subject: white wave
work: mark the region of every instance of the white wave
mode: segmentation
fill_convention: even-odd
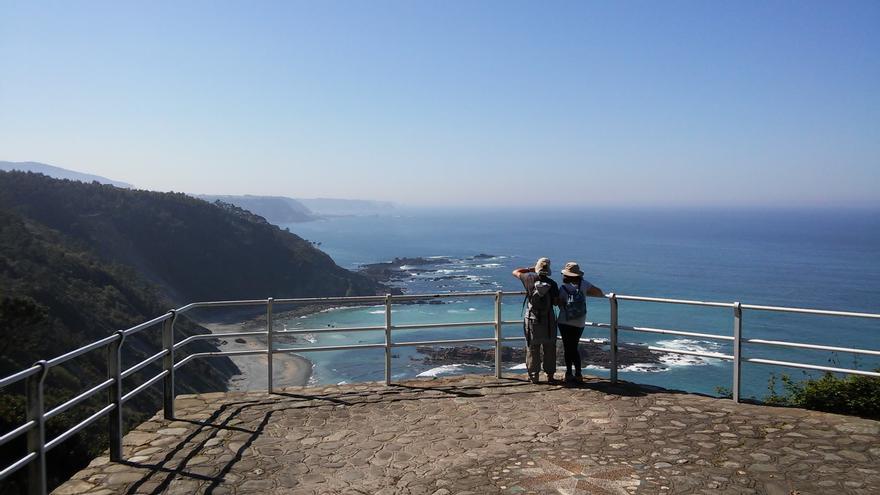
[[[458,373],[466,371],[466,368],[490,368],[489,366],[481,365],[451,364],[449,365],[444,365],[427,370],[418,374],[417,377],[434,377]]]
[[[377,310],[367,312],[370,314],[384,314],[385,312],[385,310],[383,308],[382,310]],[[392,310],[392,314],[394,311],[395,310]]]
[[[332,307],[321,310],[319,313],[325,313],[342,310],[349,309],[356,309],[359,307],[355,306],[335,306],[337,307]]]
[[[657,345],[678,350],[683,350],[695,352],[716,352],[721,348],[720,344],[716,342],[699,340],[684,338],[678,338],[674,339],[657,341]]]
[[[318,340],[314,335],[309,333],[310,334],[304,334],[303,333],[302,338],[308,342],[314,344],[318,342]]]
[[[666,354],[658,358],[661,362],[669,366],[703,366],[709,364],[705,359],[697,356],[693,356],[673,354]]]
[[[606,371],[608,370],[608,368],[600,366],[592,365],[585,365],[581,368],[584,370]]]
[[[501,266],[501,264],[497,263],[483,263],[485,264],[480,264],[473,266],[476,268],[484,268],[482,269],[491,268],[496,268]]]
[[[665,340],[656,342],[658,346],[676,350],[683,350],[692,352],[711,353],[719,353],[722,347],[720,343],[714,342],[683,338]],[[703,366],[711,364],[718,364],[722,360],[705,357],[670,353],[660,356],[660,361],[666,365],[671,366]]]
[[[477,308],[471,307],[470,307],[466,310],[470,312],[477,311]]]
[[[521,363],[508,368],[510,370],[526,370],[527,368],[526,364],[525,363]]]
[[[433,377],[440,376],[446,374],[450,374],[458,372],[462,370],[463,366],[462,364],[452,364],[450,365],[445,365],[433,368],[418,374],[417,377]]]
[[[634,372],[651,373],[668,371],[669,369],[665,366],[656,364],[648,363],[636,363],[634,364],[619,368],[619,371],[624,372]]]

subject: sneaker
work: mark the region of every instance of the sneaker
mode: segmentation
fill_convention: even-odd
[[[564,379],[565,382],[568,383],[573,383],[575,380],[575,376],[570,373],[566,372]]]
[[[529,374],[529,381],[530,381],[535,384],[539,383],[539,377],[537,373],[533,374]]]
[[[582,383],[584,382],[584,378],[583,375],[579,374],[578,374],[576,375],[575,376],[575,381],[578,383]]]
[[[548,374],[547,377],[548,384],[556,384],[557,382],[553,374]]]

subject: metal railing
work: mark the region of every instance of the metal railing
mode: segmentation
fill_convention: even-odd
[[[26,422],[1,436],[0,447],[23,434],[27,439],[27,454],[0,471],[0,481],[23,467],[28,466],[29,494],[46,494],[46,453],[104,416],[109,415],[110,460],[122,461],[123,405],[137,395],[159,382],[163,381],[163,414],[166,419],[174,419],[175,372],[192,360],[206,357],[260,355],[267,356],[268,392],[273,392],[273,358],[274,354],[359,349],[384,349],[386,386],[392,383],[392,349],[405,346],[494,343],[495,377],[502,377],[502,347],[504,343],[525,341],[525,337],[503,337],[503,325],[522,324],[521,320],[502,320],[502,299],[506,296],[522,296],[523,292],[498,292],[485,292],[402,295],[213,301],[192,303],[52,359],[39,361],[32,366],[0,380],[0,389],[24,380],[26,392]],[[880,351],[772,340],[743,338],[743,311],[779,312],[880,320],[880,314],[769,306],[621,295],[612,293],[605,296],[610,302],[610,323],[586,322],[588,327],[609,329],[610,381],[618,381],[618,333],[624,331],[703,338],[732,342],[733,354],[724,354],[649,346],[648,350],[733,361],[732,398],[739,403],[741,392],[740,381],[742,362],[878,377],[880,373],[868,371],[741,356],[743,343],[782,347],[880,356]],[[628,301],[708,307],[729,308],[732,312],[732,336],[678,330],[624,325],[619,324],[619,301]],[[273,324],[274,306],[280,304],[378,304],[384,304],[384,325],[354,327],[275,330]],[[494,297],[494,320],[488,321],[409,324],[393,324],[392,319],[392,304],[434,299]],[[108,349],[107,379],[46,412],[43,399],[44,382],[50,369],[100,348]],[[196,308],[266,306],[266,331],[196,334],[175,343],[174,325],[180,315]],[[384,331],[384,343],[282,348],[275,347],[275,337],[289,335],[365,331]],[[192,353],[180,361],[175,361],[175,352],[194,341],[244,336],[266,336],[267,349],[204,352]],[[121,350],[126,338],[160,324],[162,325],[162,350],[126,369],[122,369]],[[391,338],[394,330],[477,327],[494,328],[494,337],[396,342]],[[45,437],[45,422],[106,390],[108,394],[107,404],[74,426],[48,441]],[[161,359],[162,371],[123,395],[123,380]]]

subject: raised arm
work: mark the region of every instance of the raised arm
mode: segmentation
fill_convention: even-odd
[[[601,289],[595,286],[591,286],[589,290],[587,291],[587,295],[595,297],[604,297],[604,291]]]
[[[525,273],[533,272],[535,271],[534,267],[523,267],[521,268],[517,268],[512,271],[512,275],[518,279],[521,279],[521,275]]]

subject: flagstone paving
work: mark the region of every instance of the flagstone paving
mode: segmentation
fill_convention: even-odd
[[[740,404],[725,400],[592,379],[579,387],[536,385],[514,378],[471,376],[405,382],[388,387],[378,383],[286,389],[281,393],[218,393],[178,397],[176,404],[177,420],[167,422],[159,414],[126,435],[124,442],[125,463],[114,463],[101,456],[53,493],[59,494],[164,493],[264,494],[285,493],[401,494],[552,493],[578,494],[753,493],[765,494],[880,493],[880,422],[818,412]]]

